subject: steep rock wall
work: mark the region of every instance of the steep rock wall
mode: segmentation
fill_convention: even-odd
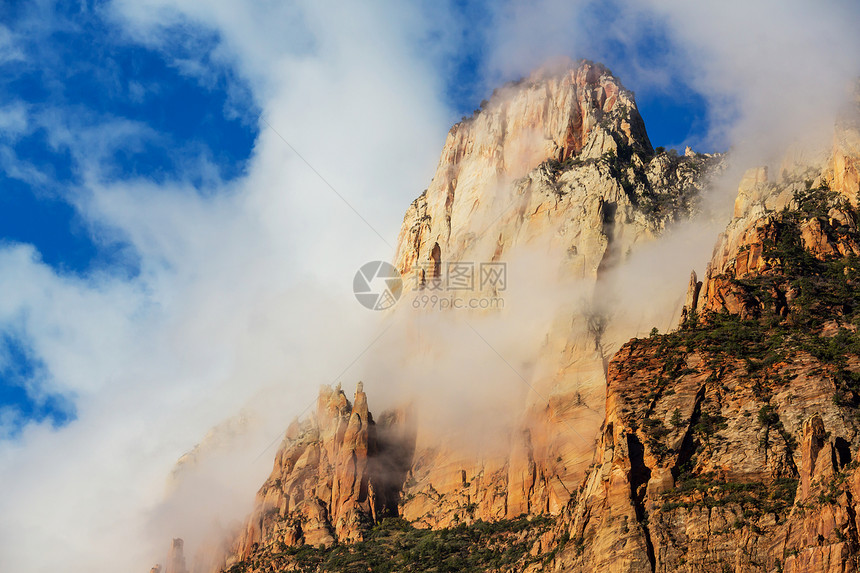
[[[527,513],[559,513],[583,477],[603,415],[606,361],[640,325],[623,316],[608,317],[604,310],[616,306],[606,275],[625,261],[640,246],[656,239],[667,225],[694,212],[698,195],[709,176],[721,168],[721,158],[691,152],[654,154],[632,95],[604,66],[583,61],[561,72],[543,70],[516,84],[498,90],[480,112],[451,128],[432,184],[407,210],[399,237],[395,263],[413,290],[439,278],[448,263],[506,261],[520,250],[538,244],[561,281],[576,286],[584,301],[580,307],[559,309],[546,335],[548,342],[533,360],[542,376],[528,381],[537,391],[529,393],[521,419],[512,423],[509,450],[480,459],[435,442],[433,432],[419,432],[417,454],[404,492],[403,517],[427,527],[441,527],[475,519],[497,519]],[[497,295],[491,286],[478,294]]]
[[[557,571],[734,571],[855,572],[860,552],[857,515],[860,472],[860,425],[856,411],[860,401],[860,308],[860,287],[858,215],[844,190],[831,190],[832,170],[809,168],[769,181],[765,170],[750,171],[741,183],[734,219],[718,242],[703,285],[692,278],[685,322],[677,332],[629,342],[613,358],[609,368],[605,422],[593,465],[556,534],[570,539],[554,564]]]

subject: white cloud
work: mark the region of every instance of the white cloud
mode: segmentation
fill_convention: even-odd
[[[111,150],[160,137],[142,125],[93,114],[68,116],[69,110],[55,109],[41,117],[53,145],[70,151],[84,183],[70,195],[95,236],[128,241],[140,259],[140,274],[132,279],[106,272],[82,277],[57,274],[28,246],[4,246],[0,252],[0,325],[20,324],[28,350],[42,361],[46,374],[39,391],[74,395],[79,419],[59,430],[31,423],[17,441],[0,444],[0,479],[4,484],[0,526],[0,569],[33,571],[148,570],[176,534],[199,540],[194,528],[206,526],[207,504],[199,498],[185,512],[201,514],[194,526],[160,504],[172,464],[214,425],[244,406],[260,418],[259,434],[226,464],[243,469],[226,484],[205,486],[238,502],[219,504],[211,516],[226,521],[252,500],[253,491],[272,461],[257,452],[315,397],[317,385],[331,382],[366,346],[373,316],[352,299],[351,276],[366,259],[391,257],[391,250],[269,129],[262,127],[244,178],[200,191],[183,182],[117,181],[111,178]],[[233,66],[248,83],[267,120],[393,245],[404,209],[428,181],[447,126],[437,76],[410,36],[422,25],[410,8],[332,9],[312,3],[296,8],[301,20],[238,2],[225,2],[200,9],[198,5],[115,5],[117,21],[155,48],[169,50],[177,26],[214,29],[220,38],[212,65]],[[312,52],[294,45],[301,34],[312,40]]]
[[[197,541],[208,517],[226,522],[240,513],[272,461],[257,452],[315,397],[317,384],[330,383],[373,339],[374,318],[351,298],[351,275],[365,260],[390,258],[393,251],[376,233],[393,245],[405,207],[428,183],[452,113],[443,103],[446,57],[457,50],[471,24],[457,21],[452,10],[398,4],[252,3],[244,1],[118,0],[106,8],[119,30],[169,58],[178,45],[183,55],[171,63],[205,85],[226,69],[236,74],[251,92],[238,88],[231,105],[253,107],[374,227],[368,227],[263,121],[244,178],[226,182],[210,172],[204,192],[185,182],[115,181],[108,166],[111,150],[139,139],[158,140],[144,125],[93,115],[78,123],[65,112],[38,116],[56,146],[71,149],[84,183],[71,197],[97,240],[126,239],[140,257],[140,275],[131,279],[105,272],[82,277],[61,274],[42,263],[31,247],[0,246],[0,329],[20,328],[29,350],[43,362],[46,374],[39,391],[75,395],[79,419],[61,430],[33,424],[17,440],[0,443],[0,569],[12,571],[146,571],[174,535]],[[642,9],[631,9],[612,28],[619,37],[643,21],[665,25],[673,43],[666,61],[683,62],[682,76],[708,97],[718,122],[713,138],[730,142],[759,142],[758,133],[782,141],[831,117],[841,97],[840,87],[856,70],[857,49],[847,29],[858,19],[848,4],[833,4],[827,13],[798,4],[793,16],[779,4],[730,3],[706,8],[654,1]],[[579,56],[603,33],[588,4],[544,1],[534,7],[512,2],[494,10],[480,30],[487,34],[488,78],[520,73],[556,54]],[[211,462],[231,479],[192,482],[231,503],[208,505],[206,496],[160,505],[173,462],[211,428],[243,407],[256,414],[260,425],[233,451]],[[28,127],[12,109],[0,125],[11,133]],[[10,53],[9,32],[0,28],[0,60]],[[0,431],[15,420],[0,412]],[[209,170],[205,157],[188,170]],[[662,90],[670,82],[664,77],[651,81]],[[354,383],[350,371],[342,379],[348,388]]]
[[[830,136],[835,114],[846,101],[850,88],[860,72],[860,40],[855,31],[860,18],[860,6],[853,2],[832,1],[812,3],[801,0],[754,2],[731,1],[699,6],[672,0],[657,0],[650,3],[661,20],[665,21],[678,45],[684,47],[684,70],[691,83],[710,101],[716,132],[713,136],[738,147],[738,155],[749,154],[761,159],[760,148],[779,156],[787,145],[804,138],[818,144]]]
[[[23,52],[18,45],[13,33],[5,25],[0,25],[0,63],[14,62],[26,60]]]
[[[0,107],[0,135],[4,136],[13,140],[27,131],[28,125],[28,115],[26,106],[22,102],[18,102]]]

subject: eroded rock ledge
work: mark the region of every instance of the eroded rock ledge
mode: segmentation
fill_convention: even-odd
[[[347,543],[362,540],[366,529],[384,517],[396,515],[400,492],[411,457],[410,436],[403,433],[405,427],[396,413],[385,414],[382,425],[376,423],[368,407],[367,398],[360,382],[352,403],[340,388],[322,387],[317,402],[316,410],[309,419],[293,422],[276,456],[272,472],[257,494],[255,508],[238,540],[232,561],[245,559],[262,546],[329,546],[336,542]]]

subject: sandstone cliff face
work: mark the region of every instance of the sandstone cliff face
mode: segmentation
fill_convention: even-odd
[[[856,210],[860,187],[857,168],[860,163],[860,128],[855,121],[845,119],[835,129],[834,144],[825,167],[795,165],[775,178],[769,176],[767,168],[750,169],[742,178],[735,203],[734,217],[718,240],[701,286],[693,281],[687,303],[687,313],[696,310],[702,312],[723,310],[744,315],[759,313],[762,303],[735,283],[749,276],[771,275],[784,271],[781,261],[767,255],[778,242],[788,240],[782,214],[783,210],[799,211],[803,218],[799,230],[801,246],[817,259],[860,255],[860,248],[856,239],[857,223]],[[781,300],[797,293],[774,290],[771,294]]]
[[[571,539],[555,562],[556,571],[750,571],[841,572],[857,570],[860,548],[857,519],[860,470],[860,422],[855,412],[860,400],[860,309],[860,276],[857,264],[860,246],[856,212],[849,203],[857,188],[830,189],[832,169],[791,172],[770,183],[765,170],[750,171],[741,182],[734,219],[718,242],[703,285],[692,277],[684,324],[676,333],[628,342],[614,357],[609,367],[605,421],[593,464],[558,531]]]
[[[481,229],[476,228],[475,223],[489,224],[491,215],[500,215],[516,198],[510,189],[511,183],[523,177],[549,158],[561,163],[574,157],[580,160],[600,158],[603,154],[625,146],[640,154],[650,155],[652,150],[631,94],[601,64],[584,63],[560,74],[543,70],[520,82],[497,91],[483,109],[473,117],[455,125],[449,133],[434,177],[426,192],[408,209],[399,238],[395,265],[407,275],[417,262],[431,262],[437,244],[444,260],[456,260],[481,237]],[[551,178],[553,174],[544,172],[536,177]]]
[[[535,359],[536,369],[548,374],[531,382],[539,392],[530,394],[521,421],[514,424],[508,452],[476,460],[419,436],[415,461],[406,484],[401,512],[406,519],[427,527],[442,527],[476,519],[497,519],[527,513],[559,513],[584,475],[603,415],[606,360],[636,330],[628,323],[602,315],[601,307],[612,306],[604,274],[622,263],[638,246],[656,238],[666,225],[695,211],[697,195],[710,175],[720,168],[720,158],[691,152],[654,154],[632,96],[605,67],[587,61],[562,72],[539,71],[521,82],[498,91],[477,115],[452,127],[431,186],[410,206],[401,228],[395,261],[409,288],[419,288],[443,274],[448,263],[507,261],[519,251],[537,243],[564,279],[586,294],[588,310],[559,310],[547,337],[550,341]],[[490,285],[478,294],[498,295]]]
[[[856,95],[855,100],[855,109],[849,111],[841,117],[835,130],[834,137],[833,150],[826,175],[830,187],[842,195],[856,208],[860,199],[860,121],[856,113],[856,107],[860,107],[860,95]]]
[[[607,421],[593,469],[568,517],[573,545],[559,562],[559,570],[647,571],[852,571],[857,552],[856,489],[858,437],[857,419],[832,401],[839,388],[832,380],[835,367],[803,352],[752,375],[749,364],[725,355],[671,348],[674,339],[631,341],[613,360],[607,399]],[[860,365],[856,359],[846,365],[855,373]],[[677,353],[667,362],[665,352]]]
[[[579,282],[598,308],[607,289],[601,287],[605,272],[622,263],[639,244],[655,239],[669,223],[694,213],[698,194],[709,176],[721,167],[721,158],[695,153],[654,153],[632,95],[604,66],[584,61],[563,70],[540,70],[525,80],[499,89],[481,111],[451,128],[431,186],[409,207],[400,233],[395,260],[409,289],[434,280],[447,262],[504,261],[519,249],[539,241],[563,278]],[[630,327],[593,312],[589,317],[566,310],[558,315],[537,362],[546,377],[530,382],[541,391],[530,396],[519,419],[511,421],[509,447],[478,459],[445,444],[430,430],[415,436],[415,417],[406,411],[384,414],[375,425],[362,390],[351,405],[340,390],[323,390],[313,419],[291,425],[272,473],[257,495],[256,506],[227,564],[247,561],[261,549],[357,541],[385,515],[400,515],[416,527],[437,528],[537,514],[562,512],[584,478],[603,417],[606,362]]]
[[[339,390],[323,390],[313,419],[292,425],[237,548],[235,572],[297,567],[299,552],[283,552],[285,547],[360,541],[383,515],[400,515],[415,527],[469,533],[521,514],[559,515],[504,542],[531,548],[503,567],[493,556],[486,571],[845,572],[857,570],[860,553],[860,337],[860,235],[857,209],[859,132],[849,124],[837,132],[834,149],[824,167],[794,167],[774,178],[764,169],[751,170],[741,181],[733,220],[718,240],[705,278],[691,277],[682,326],[676,332],[628,342],[617,351],[611,340],[625,332],[623,323],[576,330],[568,326],[583,317],[562,316],[548,338],[560,342],[538,356],[552,375],[534,382],[549,399],[533,399],[511,433],[509,448],[501,454],[476,461],[413,431],[414,412],[386,413],[374,424],[361,389],[352,405]],[[707,171],[719,168],[717,157],[652,153],[630,94],[601,66],[585,62],[562,75],[538,75],[499,93],[478,115],[452,128],[434,182],[406,213],[395,260],[404,273],[424,271],[428,282],[445,262],[501,260],[521,246],[547,235],[562,271],[591,285],[597,298],[606,286],[604,272],[674,219],[689,214]],[[597,440],[580,444],[559,429],[571,420]],[[335,567],[349,551],[315,553],[315,567]],[[401,548],[402,531],[385,542]]]
[[[691,192],[701,187],[700,174],[708,158],[694,153],[681,158],[665,153],[655,157],[631,93],[601,64],[584,62],[563,72],[539,71],[527,79],[497,91],[480,112],[450,129],[432,184],[408,209],[400,234],[394,262],[405,277],[439,263],[463,260],[498,260],[507,250],[559,226],[558,246],[570,259],[569,266],[583,277],[596,277],[616,224],[625,244],[617,245],[619,252],[675,217],[688,212]]]
[[[400,466],[402,454],[408,455],[408,440],[393,449],[385,429],[398,420],[395,414],[387,414],[382,427],[378,428],[368,407],[366,396],[360,382],[352,404],[340,388],[322,387],[315,412],[308,420],[294,422],[287,431],[285,439],[276,456],[272,473],[258,492],[254,509],[227,564],[246,558],[263,546],[284,547],[302,545],[329,546],[336,542],[348,543],[361,540],[366,529],[383,516],[396,514],[397,490],[394,484],[402,483],[404,470]]]

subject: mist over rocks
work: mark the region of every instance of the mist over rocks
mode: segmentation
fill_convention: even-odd
[[[840,121],[830,150],[812,156],[787,154],[779,171],[757,166],[740,176],[731,220],[718,237],[703,278],[661,258],[680,253],[672,233],[710,217],[703,195],[709,185],[727,176],[726,156],[653,150],[631,94],[602,65],[583,60],[564,68],[543,69],[498,91],[475,114],[451,128],[432,184],[407,209],[394,260],[406,282],[406,301],[444,283],[447,264],[491,262],[509,264],[511,289],[495,286],[477,295],[505,295],[510,304],[500,310],[471,312],[464,321],[454,311],[430,312],[396,306],[386,317],[398,340],[374,355],[365,375],[369,391],[396,403],[374,420],[361,382],[351,403],[339,386],[321,388],[314,415],[291,425],[249,519],[218,567],[200,570],[261,571],[275,564],[300,567],[305,546],[320,560],[339,546],[339,560],[387,527],[443,532],[526,518],[539,525],[547,517],[555,525],[521,536],[531,544],[516,571],[723,571],[729,563],[737,571],[849,571],[858,558],[855,487],[860,428],[852,411],[860,401],[858,235],[857,123]],[[468,327],[492,348],[501,347],[518,382],[514,393],[486,383],[488,373],[461,367],[474,359],[461,341]],[[669,263],[675,266],[650,292],[631,286]],[[524,290],[514,289],[517,265],[527,265],[532,281]],[[668,333],[644,336],[643,324],[666,324]]]
[[[591,457],[593,441],[601,424],[606,363],[622,341],[656,324],[670,324],[683,301],[673,292],[642,292],[633,298],[624,286],[633,278],[626,268],[641,246],[654,242],[669,227],[698,213],[701,189],[723,168],[720,155],[654,153],[632,94],[603,66],[587,60],[537,71],[517,83],[500,88],[478,113],[451,128],[431,186],[407,210],[399,237],[395,262],[412,289],[427,281],[426,269],[444,269],[448,264],[505,261],[511,287],[504,293],[508,307],[501,313],[469,317],[473,327],[495,337],[489,342],[523,370],[536,391],[532,392],[514,376],[507,384],[520,389],[522,403],[496,405],[500,391],[478,381],[480,371],[464,376],[457,365],[473,361],[455,342],[460,336],[475,338],[455,317],[400,317],[420,325],[421,335],[440,357],[431,364],[433,381],[406,362],[398,364],[399,377],[425,381],[411,386],[418,403],[443,406],[463,398],[461,387],[483,388],[468,395],[478,421],[485,418],[480,409],[501,411],[510,424],[480,447],[456,449],[447,439],[435,444],[437,416],[426,427],[419,419],[416,460],[402,513],[408,520],[430,527],[450,526],[462,520],[510,518],[520,514],[559,513],[575,490]],[[410,354],[409,344],[422,344],[414,335],[397,353]],[[461,427],[457,420],[445,420],[442,426]]]
[[[860,185],[846,182],[843,140],[856,136],[854,122],[837,124],[833,149],[816,163],[795,163],[774,177],[764,167],[748,171],[740,181],[733,219],[718,240],[702,283],[691,277],[684,318],[678,330],[627,342],[610,362],[606,402],[606,418],[590,472],[555,531],[576,540],[576,546],[563,549],[551,570],[576,572],[604,568],[619,571],[750,571],[833,572],[857,571],[859,561],[857,492],[860,443],[857,408],[860,403],[860,309],[857,304],[860,288],[858,214],[855,206]]]
[[[698,214],[703,187],[724,168],[721,155],[653,151],[632,94],[603,66],[586,60],[538,70],[524,80],[499,88],[481,110],[451,128],[431,185],[406,211],[394,258],[406,284],[405,303],[452,263],[502,262],[508,265],[511,287],[503,293],[510,305],[503,311],[471,313],[466,324],[451,313],[417,312],[402,303],[389,316],[397,340],[375,354],[364,377],[370,394],[401,401],[383,415],[384,429],[374,422],[362,387],[352,404],[340,389],[322,388],[312,419],[293,423],[276,458],[274,471],[258,494],[255,508],[226,563],[241,564],[272,548],[357,542],[385,516],[399,516],[417,527],[435,529],[527,515],[561,515],[585,477],[603,419],[607,363],[622,341],[656,323],[669,324],[679,316],[684,292],[652,294],[646,308],[639,297],[627,297],[628,266],[642,245],[654,243],[669,228]],[[529,377],[525,385],[520,372],[503,372],[503,378],[463,366],[475,360],[460,341],[469,328],[492,332],[492,343]],[[418,358],[428,349],[435,358],[428,364]]]

